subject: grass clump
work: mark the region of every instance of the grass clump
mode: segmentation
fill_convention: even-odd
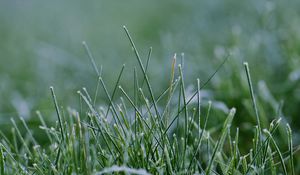
[[[276,133],[282,120],[278,117],[272,121],[268,129],[262,129],[251,80],[248,64],[244,63],[257,124],[254,128],[253,146],[248,151],[240,141],[239,128],[233,128],[233,122],[237,109],[233,107],[224,116],[224,123],[218,126],[208,126],[208,120],[214,120],[211,112],[214,104],[210,102],[201,102],[201,90],[222,66],[228,57],[221,64],[216,71],[206,82],[202,83],[197,79],[196,84],[197,90],[189,97],[186,91],[184,76],[184,68],[181,63],[176,67],[176,54],[173,59],[169,86],[158,96],[154,95],[150,80],[147,75],[147,71],[152,50],[149,51],[147,62],[145,67],[127,28],[124,27],[138,62],[141,75],[134,70],[134,79],[133,97],[124,89],[120,83],[125,65],[123,65],[112,92],[108,89],[89,49],[86,43],[83,43],[98,76],[98,82],[94,99],[85,87],[78,93],[82,106],[86,106],[87,110],[83,112],[84,107],[79,110],[69,108],[65,109],[61,108],[56,98],[54,87],[50,88],[58,120],[55,126],[48,126],[40,112],[36,112],[41,122],[40,128],[48,139],[49,143],[41,147],[24,120],[20,118],[20,123],[24,126],[18,125],[13,119],[12,139],[7,139],[3,133],[0,145],[0,174],[109,174],[113,173],[128,174],[263,174],[295,174],[293,156],[295,151],[292,140],[292,131],[288,124],[286,128],[288,148],[282,148],[288,150],[286,155],[276,140]],[[106,96],[109,103],[106,107],[97,107],[96,99],[100,89]],[[20,127],[25,128],[25,134],[20,131]],[[122,94],[117,98],[117,92]],[[235,130],[235,136],[231,132]],[[206,109],[204,113],[202,109]]]

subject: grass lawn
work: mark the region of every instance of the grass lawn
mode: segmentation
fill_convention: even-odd
[[[85,1],[75,0],[71,2],[58,0],[46,1],[35,0],[21,1],[0,0],[0,9],[0,102],[0,174],[162,174],[300,174],[300,109],[300,21],[300,0],[280,1],[259,0],[243,1],[238,0],[182,1],[140,1],[136,0],[120,1]]]
[[[291,174],[299,173],[295,163],[299,158],[298,153],[299,147],[293,144],[293,132],[289,124],[281,119],[281,106],[278,106],[278,114],[270,123],[264,119],[258,104],[251,77],[251,70],[247,62],[244,63],[244,77],[248,85],[248,95],[251,100],[251,110],[255,117],[255,121],[246,137],[240,134],[241,123],[233,123],[238,118],[242,118],[242,113],[237,113],[240,109],[233,106],[228,109],[221,110],[221,105],[209,100],[204,99],[202,94],[206,86],[223,67],[225,67],[230,55],[226,56],[211,76],[205,81],[195,80],[196,89],[190,95],[186,87],[184,74],[185,70],[183,57],[179,58],[175,55],[171,63],[170,78],[165,80],[170,85],[158,95],[153,93],[155,86],[151,82],[147,74],[152,49],[146,60],[142,60],[136,47],[126,27],[123,28],[130,42],[138,65],[132,76],[133,94],[128,94],[120,82],[122,78],[125,64],[121,69],[113,89],[108,89],[96,64],[88,45],[84,42],[83,44],[98,77],[95,92],[91,92],[84,88],[78,91],[80,108],[74,109],[62,106],[59,102],[53,87],[49,87],[57,117],[57,121],[54,125],[50,125],[45,122],[43,114],[37,111],[37,115],[40,121],[38,130],[30,128],[22,117],[18,119],[19,126],[15,119],[11,119],[13,126],[11,130],[11,138],[6,137],[6,134],[1,133],[2,137],[0,147],[0,174],[109,174],[113,173],[138,174]],[[98,93],[104,93],[108,100],[108,104],[99,106],[97,102]],[[34,135],[37,130],[48,140],[41,145]],[[217,116],[222,118],[218,123],[210,124]]]

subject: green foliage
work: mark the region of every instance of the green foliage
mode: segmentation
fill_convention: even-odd
[[[257,104],[249,69],[246,62],[246,71],[250,92],[248,96],[252,98],[253,108],[248,109],[256,113],[256,125],[251,125],[253,146],[248,148],[241,140],[247,140],[240,136],[239,124],[234,124],[235,119],[241,117],[236,112],[240,109],[232,107],[229,111],[224,113],[212,102],[203,100],[201,94],[208,82],[212,80],[215,73],[200,87],[200,79],[196,83],[197,89],[191,96],[185,86],[185,79],[184,75],[185,69],[183,60],[176,66],[176,54],[172,63],[170,84],[160,95],[156,96],[153,89],[157,86],[152,84],[147,74],[146,68],[126,27],[123,27],[129,39],[138,63],[141,73],[134,72],[134,94],[130,95],[120,83],[125,65],[123,65],[112,92],[107,87],[100,72],[95,68],[98,78],[98,82],[94,98],[85,87],[78,91],[80,107],[79,109],[65,108],[61,107],[58,101],[53,87],[50,87],[58,122],[54,126],[50,126],[45,122],[41,112],[37,112],[40,122],[40,128],[48,139],[46,144],[40,145],[33,135],[36,130],[31,131],[24,119],[20,118],[22,126],[13,119],[12,139],[7,139],[3,133],[0,148],[0,168],[2,174],[102,174],[113,173],[140,174],[144,175],[151,174],[274,174],[282,173],[287,174],[294,174],[298,171],[294,164],[294,156],[297,150],[293,146],[292,129],[287,125],[285,133],[288,137],[280,137],[279,133],[282,126],[282,119],[277,117],[269,124],[263,123],[262,117],[259,113],[261,108]],[[97,104],[97,99],[100,92],[104,93],[108,101],[106,106]],[[84,45],[94,66],[95,61],[85,43]],[[217,124],[214,119],[221,116],[223,124]],[[216,72],[220,71],[225,62],[222,62]],[[268,129],[263,129],[266,125],[270,125]],[[205,115],[203,108],[207,110]],[[215,110],[219,113],[211,113]],[[232,131],[236,131],[234,137]],[[142,86],[145,81],[146,87]],[[23,127],[25,132],[20,131]],[[288,150],[286,154],[283,150]]]
[[[67,174],[72,172],[79,174],[124,172],[140,174],[169,172],[175,174],[189,172],[228,174],[276,174],[281,173],[300,174],[299,138],[300,72],[300,45],[299,0],[281,1],[258,0],[244,1],[237,0],[183,1],[166,0],[162,1],[85,1],[75,0],[71,2],[56,0],[48,1],[32,0],[22,2],[1,0],[0,5],[0,54],[0,95],[0,128],[0,172],[8,174],[26,174],[35,172],[37,174]],[[130,46],[120,29],[125,24],[130,28],[138,45],[134,44],[130,36]],[[235,114],[230,127],[224,125],[228,115],[235,108]],[[55,86],[56,92],[48,93],[47,88]],[[132,58],[131,48],[138,59]],[[248,62],[246,69],[246,73],[242,62]],[[83,45],[77,44],[84,40]]]

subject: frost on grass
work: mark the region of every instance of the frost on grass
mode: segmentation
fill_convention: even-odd
[[[185,87],[184,72],[184,66],[172,66],[171,77],[169,85],[160,95],[152,93],[155,86],[151,84],[142,61],[128,30],[124,28],[136,56],[141,74],[134,74],[134,81],[133,94],[126,90],[125,86],[119,81],[122,77],[124,66],[122,67],[113,90],[107,87],[90,51],[85,42],[84,45],[96,72],[99,77],[95,95],[91,93],[85,88],[78,92],[81,107],[79,111],[61,108],[57,100],[53,87],[50,88],[58,121],[54,127],[45,122],[41,113],[37,112],[41,125],[40,127],[49,140],[48,145],[40,145],[23,119],[17,120],[12,119],[13,127],[11,131],[12,139],[8,139],[1,133],[2,137],[0,145],[0,174],[57,174],[61,173],[68,174],[137,174],[141,175],[158,174],[195,174],[199,173],[212,174],[269,174],[271,168],[272,174],[294,172],[292,130],[287,126],[288,139],[284,140],[289,147],[289,155],[283,154],[281,144],[276,143],[277,137],[274,133],[280,126],[280,120],[274,120],[271,124],[267,123],[262,126],[270,125],[269,129],[262,132],[260,125],[262,120],[256,102],[248,64],[244,63],[249,87],[247,97],[252,100],[252,110],[257,118],[253,141],[253,146],[248,149],[243,146],[247,145],[239,143],[239,130],[233,121],[236,111],[240,112],[238,108],[230,107],[216,101],[210,102],[211,98],[203,88],[214,76],[226,61],[228,56],[207,80],[201,83],[198,78],[196,91]],[[212,124],[217,116],[209,111],[217,110],[227,113],[227,118],[221,123]],[[98,91],[106,96],[109,103],[102,109],[96,102]],[[271,99],[271,95],[259,99]],[[288,158],[290,166],[285,165]],[[25,129],[26,133],[22,132],[21,127]],[[121,102],[116,102],[116,99],[121,99]],[[236,133],[231,133],[235,129]]]
[[[133,174],[142,175],[152,175],[145,170],[143,169],[138,169],[130,168],[126,166],[118,166],[114,165],[114,166],[107,168],[105,168],[100,172],[95,173],[95,175],[100,175],[108,173],[112,173],[121,172]]]

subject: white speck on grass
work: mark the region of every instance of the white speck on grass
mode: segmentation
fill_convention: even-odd
[[[107,168],[105,168],[100,172],[95,173],[95,175],[100,175],[108,173],[119,172],[123,172],[131,174],[146,175],[152,175],[145,170],[143,169],[137,169],[131,168],[124,166],[118,166],[114,165],[114,166]]]

